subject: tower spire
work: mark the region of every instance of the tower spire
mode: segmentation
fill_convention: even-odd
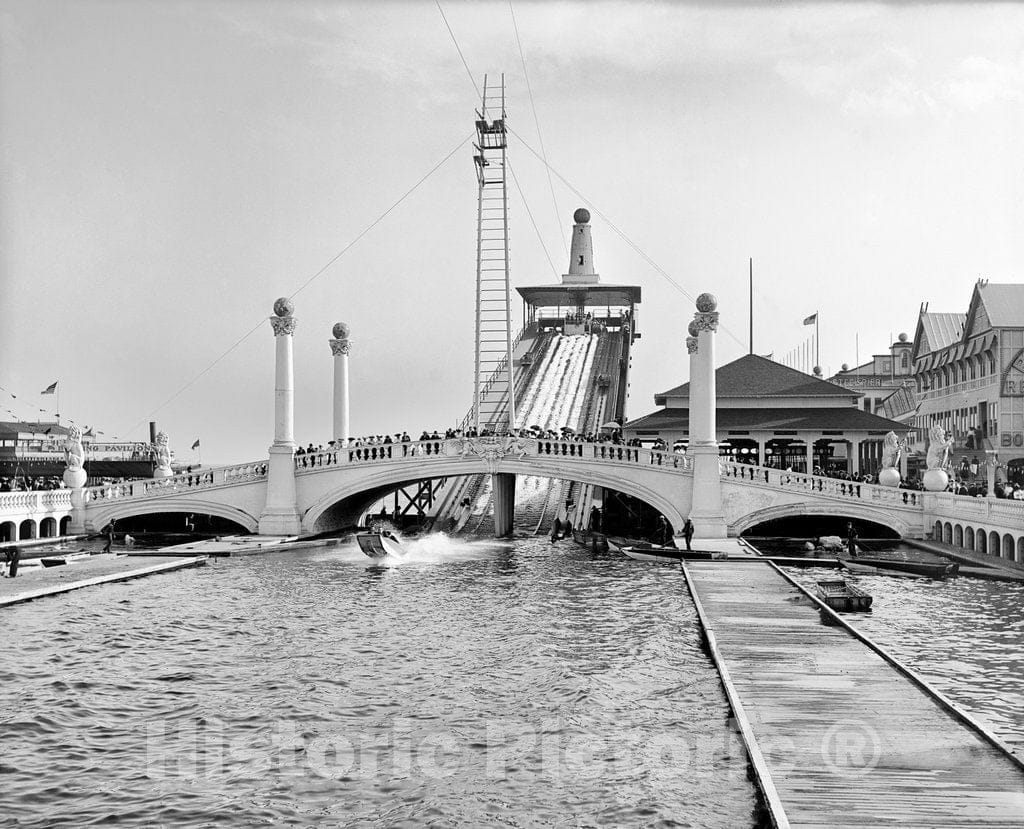
[[[590,224],[590,212],[585,208],[580,208],[575,211],[568,273],[562,275],[562,284],[599,284],[599,275],[594,271],[592,238]]]

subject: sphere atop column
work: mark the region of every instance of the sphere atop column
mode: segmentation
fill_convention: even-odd
[[[702,293],[697,298],[695,303],[698,311],[705,313],[714,312],[717,308],[717,299],[712,293]]]
[[[590,222],[591,215],[588,209],[580,207],[574,213],[574,222],[578,224],[586,224]]]
[[[292,315],[294,311],[294,303],[288,297],[280,297],[274,302],[273,309],[276,316],[281,317],[287,317]]]
[[[332,330],[333,336],[337,339],[345,339],[349,337],[350,333],[350,327],[347,323],[341,322],[334,323]]]
[[[813,366],[813,375],[820,378],[823,374],[823,370],[821,366]]]
[[[699,335],[699,331],[694,320],[691,320],[688,326],[687,330],[689,335],[693,337],[697,337]]]

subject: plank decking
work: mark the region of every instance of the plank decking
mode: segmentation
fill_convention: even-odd
[[[824,623],[818,604],[768,563],[685,562],[684,570],[769,808],[778,826],[809,827],[1024,827],[1024,766],[931,693],[845,628]]]

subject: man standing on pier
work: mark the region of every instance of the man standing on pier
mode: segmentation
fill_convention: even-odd
[[[851,520],[847,524],[847,542],[849,555],[853,558],[858,557],[857,548],[858,534]]]
[[[683,533],[687,551],[691,551],[691,542],[695,532],[695,528],[691,519],[687,518],[683,527]]]
[[[110,553],[114,537],[114,522],[110,521],[102,531],[106,537],[104,548],[102,549],[102,553]]]

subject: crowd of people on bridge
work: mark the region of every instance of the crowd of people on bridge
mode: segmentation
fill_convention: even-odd
[[[421,442],[454,439],[496,436],[510,436],[520,438],[586,443],[607,443],[640,447],[641,443],[638,439],[624,440],[619,429],[580,432],[568,427],[554,429],[532,426],[530,427],[503,431],[450,428],[443,430],[423,430],[417,440]],[[330,453],[340,449],[374,449],[412,443],[413,439],[407,431],[399,433],[353,437],[346,441],[330,440],[325,443],[314,444],[310,442],[306,447],[299,445],[294,453],[300,466],[312,465],[306,457]],[[667,443],[661,441],[652,448],[668,451]],[[414,447],[403,446],[403,456],[415,451]]]
[[[0,492],[31,491],[46,491],[64,488],[63,480],[59,477],[33,476],[18,475],[18,476],[0,478]]]

